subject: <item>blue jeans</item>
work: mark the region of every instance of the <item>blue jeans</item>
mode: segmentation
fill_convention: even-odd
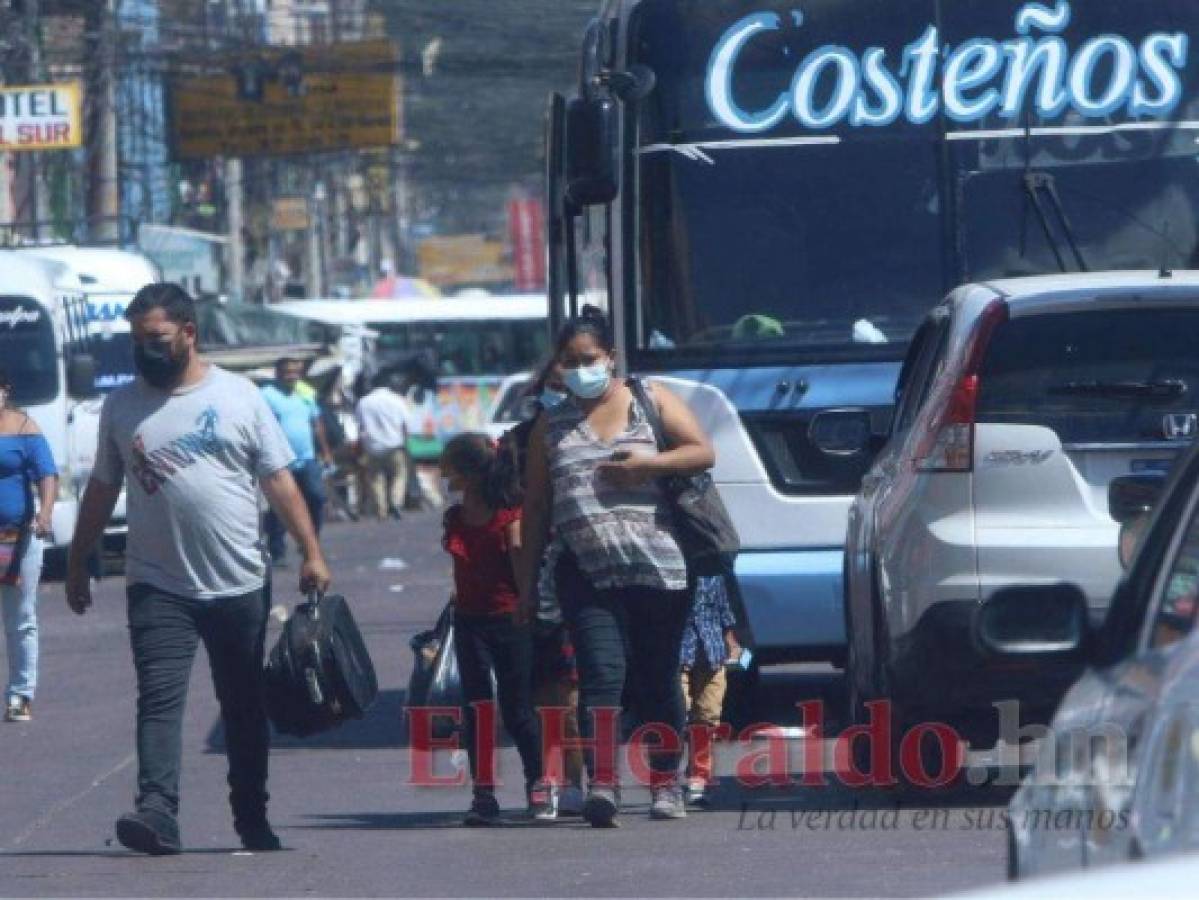
[[[32,700],[37,686],[38,652],[37,593],[43,562],[43,542],[34,536],[31,540],[22,563],[21,573],[22,583],[19,587],[0,586],[0,603],[2,607],[7,650],[8,670],[7,698],[22,697]]]
[[[320,534],[323,518],[323,509],[326,499],[323,476],[320,463],[315,460],[309,460],[292,469],[291,473],[304,499],[316,533]],[[286,554],[286,526],[272,509],[266,513],[265,525],[268,541],[268,549],[273,559],[282,560]]]

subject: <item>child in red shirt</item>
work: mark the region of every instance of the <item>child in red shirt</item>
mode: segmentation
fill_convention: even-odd
[[[520,502],[515,467],[500,457],[490,440],[481,434],[463,434],[450,441],[442,453],[441,470],[451,496],[461,491],[461,499],[446,511],[443,545],[452,558],[455,587],[454,645],[462,683],[467,748],[474,790],[472,805],[464,821],[468,825],[494,825],[500,818],[493,785],[480,783],[474,703],[492,700],[492,676],[494,672],[499,709],[505,726],[518,748],[524,771],[529,814],[543,820],[556,817],[552,788],[542,782],[541,738],[538,718],[532,702],[533,645],[531,629],[515,615],[521,599],[515,582],[514,561],[520,551]]]

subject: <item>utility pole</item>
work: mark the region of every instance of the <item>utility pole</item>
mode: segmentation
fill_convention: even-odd
[[[310,299],[321,298],[324,294],[324,276],[323,243],[321,231],[322,208],[326,189],[321,181],[315,180],[311,191],[308,224],[308,273],[307,281],[308,295]]]
[[[244,230],[243,164],[241,158],[226,158],[224,168],[225,197],[227,213],[228,237],[229,294],[238,302],[246,302],[245,291],[245,252],[243,236]]]
[[[116,12],[118,0],[108,0],[95,11],[99,39],[98,88],[95,93],[98,106],[98,133],[95,143],[95,182],[92,195],[92,238],[101,243],[116,244],[120,242],[120,208],[116,87]]]
[[[393,218],[391,231],[395,255],[394,262],[397,274],[415,274],[414,252],[410,244],[411,229],[410,222],[409,193],[407,179],[407,164],[402,147],[392,147],[389,154],[390,170],[389,188]]]
[[[33,222],[32,235],[37,243],[49,235],[48,226],[51,218],[50,195],[45,164],[49,158],[46,151],[32,153],[30,178]],[[26,39],[29,55],[29,79],[31,83],[42,83],[45,79],[39,28],[40,14],[40,0],[25,0],[25,25]]]

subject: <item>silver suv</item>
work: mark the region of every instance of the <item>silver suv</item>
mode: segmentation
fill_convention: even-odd
[[[1199,273],[1134,273],[1049,276],[963,286],[931,312],[917,332],[900,375],[891,438],[867,475],[851,510],[846,552],[847,678],[850,722],[867,722],[869,700],[889,700],[894,737],[916,722],[947,721],[971,744],[990,746],[996,741],[996,701],[1018,700],[1025,719],[1045,722],[1079,669],[1014,660],[992,661],[977,650],[969,627],[976,608],[1000,588],[1074,583],[1082,588],[1094,617],[1101,620],[1120,573],[1117,524],[1108,513],[1108,485],[1118,475],[1167,469],[1199,429]]]

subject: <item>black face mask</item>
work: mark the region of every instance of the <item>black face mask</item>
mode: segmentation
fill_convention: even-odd
[[[186,368],[188,360],[185,354],[177,354],[170,341],[154,341],[134,344],[134,365],[147,383],[156,388],[165,389],[175,386]]]

